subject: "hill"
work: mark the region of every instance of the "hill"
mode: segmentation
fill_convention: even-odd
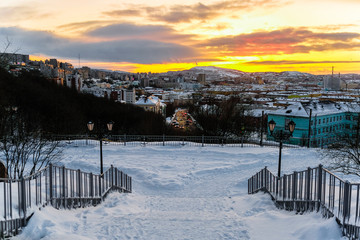
[[[86,124],[88,121],[101,122],[103,127],[109,121],[115,121],[113,132],[115,134],[160,134],[163,130],[163,119],[160,115],[150,112],[146,112],[142,109],[132,105],[116,103],[109,100],[86,94],[81,94],[71,89],[61,86],[49,81],[36,71],[29,72],[25,71],[21,72],[18,76],[14,76],[0,68],[0,103],[1,119],[3,120],[11,114],[12,121],[22,119],[30,127],[34,129],[39,128],[43,131],[53,134],[77,134],[87,132]],[[17,106],[16,113],[9,112],[9,107]]]

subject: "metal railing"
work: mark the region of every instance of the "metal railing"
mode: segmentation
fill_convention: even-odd
[[[218,146],[241,147],[255,147],[264,146],[275,147],[279,147],[279,143],[274,141],[261,140],[260,138],[252,137],[230,137],[208,136],[183,136],[161,135],[128,135],[112,135],[104,138],[103,143],[111,142],[111,143],[116,145],[133,146],[141,145],[142,146],[189,146],[212,146],[216,145]],[[98,145],[99,141],[86,135],[64,135],[60,136],[59,135],[55,136],[52,136],[53,139],[70,143],[76,143],[77,145],[84,146],[90,144],[94,144]],[[283,146],[286,147],[297,148],[302,147],[298,145],[293,145],[284,143]]]
[[[101,175],[94,174],[52,165],[50,165],[33,175],[19,180],[9,179],[0,179],[0,238],[16,235],[19,231],[27,222],[33,213],[36,207],[43,207],[49,204],[58,209],[62,208],[67,209],[82,207],[99,204],[110,191],[116,191],[132,193],[132,178],[116,168],[112,166]]]
[[[337,222],[341,225],[343,234],[352,239],[360,239],[360,198],[360,183],[352,183],[343,180],[320,165],[315,168],[309,168],[306,170],[282,176],[279,178],[270,172],[266,167],[257,173],[248,180],[248,193],[253,194],[259,191],[264,191],[270,194],[276,204],[279,208],[297,212],[312,211],[316,211],[321,212],[324,217],[336,217]]]

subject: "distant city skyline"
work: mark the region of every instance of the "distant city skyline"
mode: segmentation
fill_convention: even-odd
[[[78,58],[81,57],[80,66],[134,72],[162,72],[189,69],[196,66],[215,66],[248,72],[281,71],[298,71],[316,74],[330,74],[333,65],[336,73],[360,73],[360,16],[357,12],[360,8],[360,0],[249,0],[245,1],[227,0],[196,1],[187,0],[174,4],[169,1],[157,0],[149,1],[135,0],[130,3],[121,3],[117,0],[100,1],[96,0],[59,1],[47,0],[1,0],[0,5],[0,51],[5,50],[7,39],[12,43],[8,50],[30,55],[32,59],[56,58],[62,61],[67,61],[78,67]]]

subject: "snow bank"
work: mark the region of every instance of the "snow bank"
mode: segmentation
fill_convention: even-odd
[[[113,165],[133,177],[133,194],[112,193],[106,199],[104,203],[96,207],[73,210],[56,210],[50,207],[37,211],[21,235],[14,239],[155,239],[298,239],[342,239],[340,229],[334,219],[324,219],[318,213],[308,213],[301,215],[276,209],[268,194],[247,195],[247,179],[265,166],[272,172],[277,172],[278,148],[240,148],[216,146],[212,147],[130,146],[119,146],[105,145],[104,150],[104,166]],[[95,172],[99,172],[99,150],[97,146],[75,147],[70,145],[66,149],[62,163],[68,167]],[[288,173],[308,167],[315,167],[320,163],[318,152],[313,149],[284,149],[282,158],[283,170]]]

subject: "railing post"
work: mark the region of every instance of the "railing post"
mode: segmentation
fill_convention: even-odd
[[[53,182],[53,166],[51,163],[49,166],[49,196],[50,204],[53,205],[52,203],[53,195],[53,186],[52,188]]]
[[[3,194],[4,198],[4,214],[3,216],[6,221],[7,218],[7,207],[6,209],[7,203],[7,199],[6,195],[7,196],[6,192],[7,186],[7,180],[4,180],[4,186],[3,191],[4,189],[4,196]]]
[[[115,183],[114,183],[117,188],[118,186],[118,169],[116,168],[114,169],[115,173]]]
[[[292,197],[293,201],[296,200],[297,186],[297,173],[295,170],[293,174],[292,190]]]
[[[351,190],[350,192],[351,184],[350,185],[349,181],[345,181],[344,186],[343,206],[343,228],[345,225],[345,221],[346,223],[349,219],[350,215],[351,197],[350,199]]]
[[[94,187],[93,178],[93,174],[91,171],[89,178],[90,183],[89,184],[90,191],[89,193],[91,198],[95,197],[94,196]]]
[[[114,185],[114,168],[112,164],[111,166],[111,187],[115,186]]]
[[[132,192],[132,177],[129,177],[130,183],[129,181],[130,185],[129,188],[130,186],[129,191],[131,194]]]
[[[81,194],[82,190],[81,183],[81,173],[80,169],[77,170],[78,180],[77,178],[78,186],[78,192],[79,202],[79,206],[81,206]]]
[[[103,178],[100,174],[98,180],[99,178],[99,196],[102,202],[102,182],[101,182]]]
[[[204,135],[202,135],[202,147],[204,147]]]
[[[311,180],[311,175],[310,177],[311,172],[311,168],[309,166],[306,173],[306,198],[307,202],[306,207],[307,209],[305,210],[308,210],[310,206],[310,202],[311,196],[310,192]]]
[[[288,176],[284,174],[283,177],[283,188],[282,195],[284,203],[285,203],[285,201],[287,197],[287,180]]]
[[[26,220],[26,191],[25,184],[25,180],[22,176],[21,181],[21,206],[23,214],[24,220],[25,222]]]
[[[275,200],[277,201],[278,200],[279,188],[280,177],[278,175],[276,178],[276,187],[275,185],[276,188],[275,193],[276,195]]]
[[[124,134],[124,146],[126,146],[126,140],[127,142],[126,135],[126,134]]]
[[[163,134],[163,146],[165,146],[165,134]]]
[[[66,208],[65,199],[66,199],[66,195],[65,193],[66,189],[65,185],[66,183],[65,174],[66,176],[65,171],[65,166],[63,166],[62,169],[62,187],[63,207]]]
[[[317,198],[318,202],[317,211],[319,211],[322,203],[322,165],[320,164],[318,168],[318,185],[317,190],[318,188]]]
[[[268,173],[267,166],[265,166],[264,171],[264,178],[265,190],[268,191]]]

